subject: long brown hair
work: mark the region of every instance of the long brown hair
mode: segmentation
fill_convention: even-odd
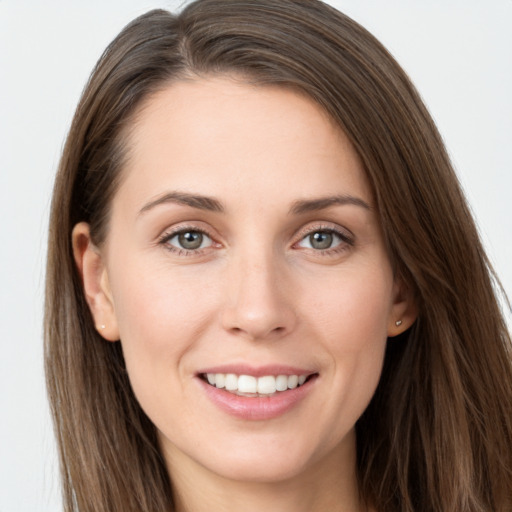
[[[236,74],[251,83],[280,85],[302,91],[322,106],[347,135],[362,159],[375,196],[383,232],[396,271],[416,294],[419,316],[411,330],[389,342],[381,382],[371,403],[357,424],[358,469],[361,495],[381,512],[512,511],[512,367],[510,338],[496,298],[496,281],[438,131],[408,77],[378,41],[354,21],[317,0],[199,0],[176,16],[161,10],[151,11],[129,24],[105,51],[87,84],[68,135],[55,184],[50,223],[45,316],[46,378],[59,446],[66,512],[173,511],[171,486],[154,427],[139,406],[130,388],[119,343],[107,343],[96,332],[72,256],[71,231],[76,222],[89,222],[94,243],[101,245],[108,233],[109,205],[122,177],[125,134],[142,101],[174,80],[195,75]]]

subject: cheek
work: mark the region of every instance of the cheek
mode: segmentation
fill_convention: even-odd
[[[194,353],[196,346],[212,316],[212,294],[202,292],[201,284],[191,276],[181,278],[179,273],[160,268],[150,271],[139,272],[138,265],[132,265],[130,271],[114,273],[119,279],[113,279],[112,287],[124,358],[131,386],[139,404],[155,425],[168,428],[175,423],[171,420],[176,414],[186,419],[191,415],[184,384],[189,376],[185,374],[187,357],[190,353]]]
[[[172,339],[183,330],[187,330],[198,323],[205,313],[212,301],[211,292],[199,275],[195,275],[191,268],[189,271],[178,271],[170,265],[146,263],[142,257],[139,261],[135,258],[126,262],[125,268],[114,269],[111,283],[117,317],[120,324],[121,337],[138,337],[142,334],[145,339],[152,333],[160,332],[167,333],[167,342]]]
[[[352,427],[370,402],[380,379],[387,339],[387,327],[392,305],[392,290],[393,286],[391,272],[366,273],[364,280],[361,274],[345,275],[335,282],[331,283],[326,293],[316,295],[314,305],[311,309],[310,316],[316,327],[316,335],[321,341],[328,359],[326,366],[334,370],[326,376],[332,393],[325,397],[325,408],[331,410],[333,417],[344,419],[334,421],[335,427],[326,442],[333,442]]]
[[[379,268],[374,271],[369,270],[365,272],[358,271],[340,273],[335,279],[325,280],[326,287],[322,290],[317,289],[314,294],[309,293],[305,295],[304,300],[310,315],[325,334],[326,338],[331,342],[333,351],[360,352],[373,345],[380,345],[387,337],[388,320],[391,313],[393,302],[393,279],[391,273]]]
[[[151,271],[136,262],[132,261],[129,266],[131,271],[122,270],[114,271],[111,284],[123,352],[132,384],[136,388],[138,382],[142,382],[149,377],[149,382],[162,378],[168,380],[171,374],[168,370],[180,368],[180,363],[185,354],[192,349],[215,313],[213,306],[215,299],[212,293],[201,279],[186,272],[177,272],[172,269],[155,266]]]

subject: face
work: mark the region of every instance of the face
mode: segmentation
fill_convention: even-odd
[[[347,139],[314,102],[284,88],[254,87],[224,77],[174,83],[146,101],[129,136],[129,156],[121,185],[113,201],[107,241],[100,251],[78,240],[87,238],[87,227],[75,229],[75,253],[83,274],[89,304],[105,338],[121,341],[130,380],[138,401],[158,430],[163,451],[171,468],[180,464],[232,479],[273,481],[295,477],[333,456],[354,465],[354,424],[369,403],[379,380],[386,340],[408,326],[406,299],[394,277],[383,241],[373,200],[360,160]]]

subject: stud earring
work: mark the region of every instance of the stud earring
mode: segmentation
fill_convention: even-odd
[[[106,328],[105,324],[101,324],[100,327],[102,330]]]
[[[397,320],[395,323],[395,324],[398,328],[402,323],[402,320]]]

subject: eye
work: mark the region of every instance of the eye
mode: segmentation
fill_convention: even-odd
[[[297,245],[302,248],[313,249],[319,251],[327,251],[338,248],[339,245],[345,244],[352,245],[352,240],[346,235],[340,233],[332,229],[319,229],[312,231],[302,238]]]
[[[205,233],[199,230],[186,229],[173,233],[169,235],[165,235],[161,241],[162,243],[167,245],[172,250],[195,251],[209,247],[213,244],[212,239]]]

